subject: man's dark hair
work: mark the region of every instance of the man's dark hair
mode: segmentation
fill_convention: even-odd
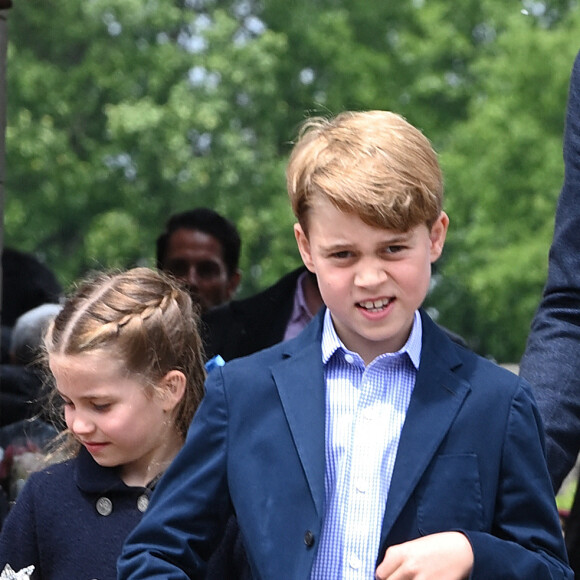
[[[233,223],[210,208],[195,208],[195,209],[172,215],[165,224],[165,230],[156,240],[156,259],[158,269],[163,270],[169,239],[175,231],[182,228],[192,230],[196,230],[215,237],[220,243],[222,247],[223,257],[229,276],[233,275],[238,269],[241,246],[241,240],[237,229]]]
[[[62,294],[62,288],[53,271],[33,254],[8,247],[4,247],[2,253],[2,306],[1,319],[2,325],[12,327],[20,315],[37,306],[47,303],[58,303]]]

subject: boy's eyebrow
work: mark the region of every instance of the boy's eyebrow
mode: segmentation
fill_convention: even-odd
[[[320,244],[320,250],[322,253],[329,254],[350,250],[351,250],[357,246],[351,242],[345,241],[344,242],[340,242],[324,244]]]
[[[408,241],[412,236],[412,232],[395,232],[395,233],[387,235],[377,243],[377,246],[394,245]],[[326,251],[331,251],[341,249],[350,248],[358,244],[358,240],[353,241],[345,240],[343,241],[331,242],[326,245],[321,244],[321,248]]]
[[[408,232],[396,232],[391,235],[391,236],[384,240],[384,242],[389,243],[395,243],[397,242],[406,241],[412,237],[412,232],[406,231]]]

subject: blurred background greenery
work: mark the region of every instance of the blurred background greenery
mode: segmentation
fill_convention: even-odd
[[[447,247],[437,269],[428,305],[440,322],[464,336],[475,350],[500,362],[518,362],[545,279],[556,202],[563,176],[561,144],[569,74],[580,45],[580,8],[576,1],[434,0],[292,0],[84,0],[34,1],[16,0],[8,18],[6,167],[4,245],[35,253],[54,270],[65,288],[89,269],[154,264],[154,241],[169,214],[197,206],[211,206],[236,222],[243,236],[241,297],[263,288],[299,263],[291,226],[293,221],[285,191],[284,168],[298,124],[308,115],[334,114],[346,109],[389,109],[400,113],[426,133],[439,153],[446,180],[446,207],[451,219]]]

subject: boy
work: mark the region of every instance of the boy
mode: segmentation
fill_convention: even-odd
[[[231,363],[209,374],[204,401],[190,429],[186,446],[158,485],[151,506],[125,547],[119,563],[120,579],[202,578],[204,566],[230,513],[235,511],[255,579],[339,579],[516,579],[571,578],[543,451],[543,440],[537,412],[527,385],[517,377],[451,342],[420,308],[429,287],[431,264],[442,254],[449,219],[442,209],[442,180],[435,153],[422,133],[391,112],[343,113],[333,120],[313,119],[307,122],[293,151],[287,171],[288,190],[297,221],[295,235],[305,266],[316,274],[326,307],[297,338]]]

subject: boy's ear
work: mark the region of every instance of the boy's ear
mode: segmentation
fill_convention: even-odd
[[[430,257],[431,263],[435,262],[440,256],[443,250],[449,223],[449,217],[443,210],[436,221],[433,225],[429,234],[430,240]]]
[[[171,370],[161,379],[160,388],[162,392],[161,399],[161,404],[164,411],[171,411],[176,407],[183,397],[185,390],[187,381],[184,373],[178,370]]]
[[[307,236],[302,227],[298,222],[294,226],[294,230],[295,236],[300,254],[304,264],[310,272],[315,272],[312,258],[310,244]]]

